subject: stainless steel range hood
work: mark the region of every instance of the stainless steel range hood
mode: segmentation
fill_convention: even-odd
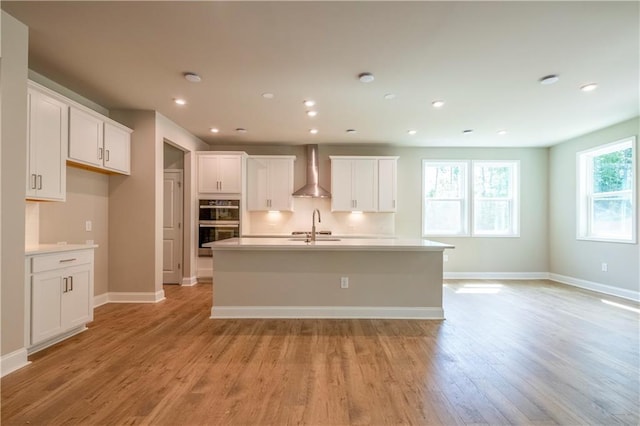
[[[331,197],[330,192],[326,190],[319,185],[319,172],[318,145],[306,145],[307,157],[307,180],[305,185],[292,194],[295,197],[327,198]]]

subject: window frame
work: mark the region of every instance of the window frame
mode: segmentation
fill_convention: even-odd
[[[452,160],[422,159],[422,210],[421,221],[423,238],[442,237],[505,238],[520,238],[520,188],[521,184],[520,175],[520,160]],[[427,205],[426,188],[426,172],[427,166],[450,165],[464,165],[465,171],[463,201],[461,206],[462,214],[461,232],[451,233],[437,232],[433,233],[427,232],[425,217]],[[511,224],[509,233],[478,233],[475,229],[475,205],[476,201],[474,184],[475,180],[475,167],[476,163],[491,164],[498,166],[509,165],[512,171],[511,176],[512,182],[511,186],[512,196],[507,200],[510,200],[510,220]],[[454,201],[457,199],[437,199],[441,201]]]
[[[577,152],[576,159],[576,240],[630,244],[637,244],[637,219],[638,215],[637,192],[638,175],[637,170],[637,146],[636,135],[625,138]],[[614,195],[630,192],[632,209],[631,216],[631,233],[630,238],[617,238],[593,234],[593,200],[602,199]],[[622,146],[628,144],[632,151],[632,182],[629,190],[598,193],[594,197],[593,186],[593,158],[628,148]]]

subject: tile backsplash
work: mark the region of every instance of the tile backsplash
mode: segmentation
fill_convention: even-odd
[[[322,222],[315,225],[318,231],[330,230],[333,234],[346,235],[395,235],[395,213],[365,213],[331,212],[331,199],[294,198],[294,212],[248,212],[248,223],[244,227],[244,234],[259,235],[282,234],[289,234],[294,231],[310,231],[312,224],[312,212],[316,207],[321,213]]]
[[[28,247],[37,245],[39,242],[39,203],[35,202],[27,201],[25,208],[25,245]]]

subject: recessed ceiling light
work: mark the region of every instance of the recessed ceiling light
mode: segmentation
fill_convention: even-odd
[[[202,78],[197,74],[192,72],[187,72],[183,74],[185,79],[188,81],[193,83],[197,83],[201,82]]]
[[[507,134],[507,131],[503,129],[499,130],[497,132],[498,135],[503,135]]]
[[[173,100],[175,101],[174,102],[178,105],[186,105],[187,101],[181,98],[177,98]]]
[[[543,77],[539,79],[540,84],[544,85],[548,85],[556,83],[559,79],[559,76],[554,74],[550,75],[548,75]]]
[[[414,135],[418,132],[415,130],[409,130],[406,132],[410,135]]]
[[[396,95],[392,93],[388,93],[384,95],[384,99],[387,100],[391,100],[395,98],[396,96]]]
[[[359,80],[364,83],[369,83],[373,81],[374,81],[374,75],[368,72],[365,72],[358,75]]]
[[[463,130],[463,134],[469,134],[473,133],[473,129],[465,129],[467,130]]]
[[[435,108],[441,108],[446,103],[442,100],[436,100],[432,102],[432,106]]]
[[[312,107],[317,103],[313,100],[306,100],[303,102],[306,107]]]
[[[597,83],[588,83],[590,84],[586,84],[580,87],[580,91],[581,90],[585,92],[589,92],[594,90],[598,87]]]
[[[248,131],[244,128],[236,128],[236,130],[235,128],[236,132],[241,133],[245,133]]]
[[[306,114],[310,117],[314,117],[318,115],[317,111],[312,110],[308,110]]]
[[[354,134],[358,132],[354,129],[348,129],[347,128],[346,133],[350,134]]]
[[[310,129],[309,132],[310,134],[314,134],[314,135],[318,133],[318,129],[312,128],[314,129]]]
[[[211,128],[210,131],[212,133],[219,133],[219,129],[217,128]]]

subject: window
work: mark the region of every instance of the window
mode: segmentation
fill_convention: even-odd
[[[468,214],[467,173],[467,162],[440,161],[436,162],[423,161],[423,181],[424,195],[423,218],[423,234],[440,235],[464,235],[468,234],[467,221]]]
[[[474,191],[473,214],[473,231],[475,235],[501,235],[510,236],[518,234],[518,214],[517,191],[518,163],[514,161],[507,162],[503,161],[495,162],[475,161],[474,166]]]
[[[636,211],[635,188],[636,182],[635,169],[635,138],[629,138],[623,140],[578,153],[577,157],[578,167],[578,195],[577,206],[578,222],[577,237],[581,239],[635,243],[636,239]]]
[[[430,236],[518,236],[519,211],[518,206],[519,170],[517,161],[437,161],[423,160],[423,235]]]

